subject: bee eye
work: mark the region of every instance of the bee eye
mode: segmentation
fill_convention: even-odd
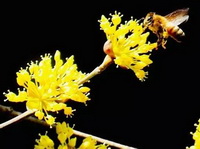
[[[154,20],[154,14],[155,13],[151,12],[147,14],[144,20],[144,26],[148,27],[149,26],[152,24],[153,24]]]
[[[150,15],[147,19],[148,22],[151,22],[153,17],[151,16]]]

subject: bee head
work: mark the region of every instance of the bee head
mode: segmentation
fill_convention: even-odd
[[[143,24],[143,26],[147,28],[147,27],[153,23],[153,18],[155,14],[154,12],[149,12],[144,19]]]

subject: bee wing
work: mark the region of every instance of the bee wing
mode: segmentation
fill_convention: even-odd
[[[183,9],[179,9],[175,11],[174,11],[171,13],[165,16],[165,18],[175,25],[178,25],[182,23],[187,21],[189,19],[189,15],[188,14],[189,8],[185,8]]]

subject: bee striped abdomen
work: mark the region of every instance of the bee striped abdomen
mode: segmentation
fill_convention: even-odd
[[[182,29],[177,26],[170,26],[172,27],[168,27],[167,31],[169,35],[177,41],[179,42],[178,38],[185,36],[185,34]]]

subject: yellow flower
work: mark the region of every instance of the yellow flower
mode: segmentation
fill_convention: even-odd
[[[59,144],[58,149],[69,149],[68,146],[64,145],[60,145]]]
[[[73,133],[74,135],[74,130],[65,122],[59,123],[61,122],[57,122],[56,125],[56,129],[57,137],[60,143],[58,146],[58,149],[72,149],[76,148],[77,138],[75,137],[72,138]],[[108,149],[108,145],[102,144],[97,144],[97,141],[90,136],[86,138],[82,141],[82,142],[78,148],[79,149]],[[37,146],[36,144],[34,149],[53,149],[54,144],[53,140],[51,140],[46,134],[44,135],[40,135],[40,140],[36,139],[36,143],[38,143],[38,144]],[[48,146],[49,148],[46,147]],[[50,148],[51,147],[53,148]]]
[[[67,139],[71,139],[70,138],[73,134],[73,129],[66,124],[65,122],[61,123],[58,122],[56,126],[56,132],[58,135],[58,139],[62,145],[63,144],[65,143]]]
[[[134,71],[136,76],[142,81],[146,78],[147,72],[146,72],[142,69],[152,63],[152,60],[148,57],[150,57],[150,52],[157,47],[157,43],[153,43],[147,42],[147,37],[149,36],[149,32],[143,33],[144,30],[137,20],[132,19],[128,21],[125,21],[125,24],[121,23],[121,19],[122,15],[120,13],[114,12],[116,13],[111,15],[111,16],[112,17],[107,19],[104,15],[101,16],[101,20],[99,20],[101,29],[105,32],[107,38],[107,42],[105,42],[104,47],[104,52],[108,55],[113,58],[115,63],[120,66],[124,68],[130,69]]]
[[[59,51],[56,51],[54,57],[54,61],[52,61],[52,56],[48,54],[41,56],[42,60],[40,62],[36,61],[37,62],[31,62],[25,69],[21,69],[17,74],[17,83],[24,88],[22,90],[18,89],[18,94],[12,93],[14,92],[8,91],[5,95],[9,101],[14,102],[26,102],[26,106],[28,110],[36,110],[35,114],[40,120],[44,118],[48,124],[52,125],[55,121],[55,117],[48,114],[48,111],[55,112],[60,110],[64,110],[64,114],[71,115],[73,111],[71,107],[67,107],[65,103],[66,101],[71,100],[78,102],[82,102],[84,103],[89,100],[88,96],[89,88],[78,83],[87,75],[76,69],[78,69],[76,64],[74,64],[74,57],[67,58],[65,63],[61,60]]]
[[[79,147],[79,149],[108,149],[108,145],[102,144],[97,145],[97,141],[90,136],[86,138],[85,138],[82,143]]]
[[[198,121],[199,124],[195,124],[196,128],[196,130],[194,133],[190,133],[193,135],[193,140],[195,141],[194,145],[191,146],[186,148],[187,149],[200,149],[200,118]]]
[[[60,143],[58,146],[58,149],[70,149],[75,148],[76,144],[76,137],[72,138],[71,137],[73,134],[73,128],[72,128],[65,122],[59,123],[61,122],[57,122],[56,125],[56,129],[57,137]],[[35,149],[54,149],[54,144],[53,140],[50,139],[47,135],[47,134],[43,135],[40,135],[40,140],[36,139],[36,143],[38,143],[38,145],[35,145]],[[48,146],[49,148],[44,148]],[[51,146],[53,148],[50,148]]]
[[[58,122],[56,125],[56,132],[58,136],[57,137],[61,144],[59,145],[58,149],[62,149],[75,148],[76,144],[76,137],[72,138],[71,137],[73,134],[73,128],[72,128],[67,124],[65,123],[67,122],[61,122],[63,123]]]
[[[36,139],[36,143],[39,145],[35,145],[34,148],[35,149],[54,149],[54,142],[46,135],[40,135],[40,139]]]
[[[96,146],[95,146],[97,142],[96,143],[96,139],[95,141],[92,137],[89,137],[85,138],[79,148],[80,149],[96,149]]]

